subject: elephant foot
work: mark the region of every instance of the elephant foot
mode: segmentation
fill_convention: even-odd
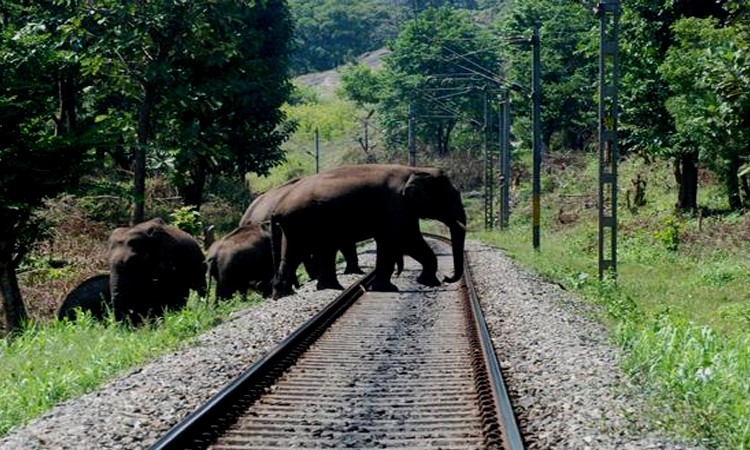
[[[369,290],[377,292],[397,292],[399,291],[398,287],[388,281],[382,281],[374,280]]]
[[[281,283],[283,284],[278,284],[273,286],[272,293],[272,298],[275,300],[279,299],[283,297],[289,296],[294,294],[294,290],[286,283]]]
[[[355,266],[351,267],[347,266],[344,272],[344,274],[362,274],[366,273],[358,266]]]
[[[333,280],[326,282],[323,281],[319,279],[316,286],[317,290],[331,289],[340,290],[344,290],[343,286],[336,280]]]
[[[417,279],[417,282],[422,285],[432,287],[436,287],[441,285],[441,283],[434,274],[426,274],[422,273]]]

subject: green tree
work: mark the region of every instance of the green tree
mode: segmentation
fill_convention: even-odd
[[[341,92],[343,96],[353,101],[362,107],[375,105],[380,101],[381,91],[381,80],[377,73],[368,66],[360,64],[355,65],[351,64],[346,66],[341,69]]]
[[[238,176],[243,179],[249,171],[263,175],[285,158],[280,146],[290,135],[294,128],[281,107],[290,98],[293,88],[288,76],[292,29],[290,13],[284,1],[270,0],[265,2],[241,3],[226,1],[205,12],[205,17],[191,34],[192,42],[184,44],[193,50],[188,56],[175,60],[176,74],[173,95],[167,99],[165,112],[172,120],[159,138],[174,156],[174,178],[183,195],[185,204],[199,208],[207,175],[213,172]]]
[[[722,20],[727,16],[720,4],[712,2],[687,2],[635,0],[623,5],[620,39],[621,45],[620,61],[622,66],[620,90],[622,151],[637,152],[647,157],[667,157],[674,161],[674,174],[679,187],[677,206],[681,209],[693,209],[697,207],[698,165],[699,156],[696,148],[679,139],[675,144],[675,126],[667,109],[667,99],[670,95],[670,90],[667,82],[658,70],[674,40],[671,27],[681,17],[715,17]]]
[[[675,43],[671,46],[660,69],[671,90],[672,96],[666,101],[666,106],[674,122],[673,151],[682,150],[696,154],[724,180],[730,208],[737,209],[743,206],[740,191],[740,180],[747,200],[749,188],[746,177],[738,177],[739,168],[750,158],[750,118],[750,77],[748,43],[734,26],[721,27],[717,19],[684,18],[677,21],[673,27]]]
[[[6,2],[2,11],[0,35],[0,110],[0,231],[0,284],[7,331],[14,332],[21,327],[27,316],[16,276],[16,269],[33,244],[42,234],[44,218],[35,213],[42,205],[44,200],[74,186],[83,170],[86,153],[85,148],[91,137],[83,135],[77,119],[76,57],[55,25],[54,12],[39,5],[30,6],[27,2]]]
[[[366,157],[366,161],[372,163],[378,161],[373,151],[376,145],[371,137],[371,124],[377,103],[379,103],[381,94],[381,78],[374,70],[367,66],[361,64],[359,65],[351,65],[344,67],[341,71],[341,83],[340,94],[353,101],[361,108],[365,108],[367,112],[361,119],[361,133],[357,140]]]
[[[99,79],[100,99],[105,99],[105,107],[100,106],[100,124],[121,137],[123,148],[130,149],[134,163],[134,197],[133,224],[144,220],[144,191],[148,156],[169,168],[186,204],[199,207],[207,174],[214,172],[233,173],[251,171],[263,173],[284,158],[279,147],[292,130],[280,108],[292,89],[287,73],[292,25],[285,0],[249,1],[184,2],[180,0],[160,0],[152,2],[122,2],[111,0],[101,0],[80,6],[70,23],[71,30],[85,37],[87,43],[83,65],[86,73]]]
[[[382,75],[382,92],[377,109],[387,143],[390,147],[404,144],[406,137],[405,125],[408,121],[409,105],[416,119],[416,135],[419,140],[426,143],[437,155],[445,154],[450,151],[452,135],[456,132],[475,131],[475,125],[480,125],[483,117],[484,92],[498,86],[498,61],[493,51],[487,46],[492,40],[470,17],[465,11],[445,7],[438,9],[431,8],[424,11],[415,19],[406,23],[398,37],[391,46],[392,53],[386,57],[386,63]]]
[[[295,30],[296,50],[293,57],[293,72],[298,74],[331,69],[339,65],[353,61],[360,54],[380,48],[387,39],[395,36],[395,28],[391,22],[391,14],[390,1],[382,0],[363,2],[353,2],[346,0],[290,0],[290,5],[295,21]]]
[[[540,28],[540,46],[542,73],[542,143],[548,149],[554,136],[557,146],[580,150],[596,131],[596,85],[597,67],[595,53],[591,51],[591,47],[598,49],[596,27],[596,19],[589,8],[581,2],[560,2],[552,0],[520,0],[507,4],[501,11],[494,26],[504,40],[499,48],[505,74],[508,80],[525,87],[528,93],[531,88],[531,51],[529,45],[519,45],[518,38],[530,39],[532,27],[537,23]],[[514,122],[525,125],[531,122],[528,96],[515,93],[515,103],[521,105],[514,110]],[[530,136],[530,133],[519,133],[519,136]],[[530,148],[530,138],[527,144]]]
[[[90,76],[100,76],[106,84],[102,89],[119,93],[120,102],[108,109],[108,113],[114,116],[110,121],[121,129],[124,147],[131,149],[133,157],[134,187],[134,202],[131,223],[135,224],[144,221],[145,187],[147,154],[154,143],[156,112],[173,83],[175,75],[173,68],[174,61],[182,51],[181,44],[200,13],[200,8],[193,2],[162,0],[151,2],[122,2],[115,0],[100,0],[79,5],[69,21],[70,31],[77,34],[87,42],[81,62],[84,72]]]

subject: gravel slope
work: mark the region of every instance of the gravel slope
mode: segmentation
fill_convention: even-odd
[[[467,248],[480,297],[514,404],[521,409],[522,430],[527,437],[529,449],[658,449],[673,450],[693,448],[644,431],[647,427],[634,421],[642,407],[638,400],[622,393],[627,391],[617,365],[617,352],[610,346],[604,328],[585,318],[587,308],[556,286],[546,283],[514,264],[500,251],[471,241]],[[174,424],[192,411],[301,324],[325,306],[335,295],[334,291],[314,291],[308,283],[296,295],[276,301],[270,301],[236,314],[232,319],[196,339],[195,345],[180,352],[162,357],[111,382],[99,390],[60,405],[23,428],[15,431],[0,440],[0,450],[39,449],[146,449]],[[375,253],[369,250],[359,254],[364,266],[372,265]],[[352,283],[352,276],[340,276],[342,284]],[[407,258],[407,268],[417,263]]]

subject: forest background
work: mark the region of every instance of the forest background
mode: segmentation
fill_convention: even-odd
[[[711,2],[636,0],[622,2],[620,22],[620,230],[618,279],[596,277],[597,160],[596,139],[598,25],[592,2],[543,0],[411,1],[277,0],[193,2],[170,0],[139,2],[51,0],[33,3],[9,0],[0,7],[0,269],[6,339],[2,348],[6,405],[27,401],[0,413],[0,431],[16,426],[60,399],[84,392],[122,369],[154,355],[156,340],[174,346],[220,319],[226,308],[195,299],[185,316],[170,316],[151,330],[133,330],[81,321],[86,333],[115,333],[114,342],[148,341],[143,352],[130,348],[127,360],[106,364],[88,381],[50,382],[54,356],[33,346],[74,339],[76,324],[59,324],[51,319],[64,294],[86,277],[107,268],[102,258],[107,235],[115,227],[158,215],[199,235],[203,224],[215,224],[219,236],[231,230],[255,195],[292,177],[315,172],[314,135],[321,141],[320,169],[347,163],[407,162],[406,138],[409,110],[415,118],[418,163],[445,167],[464,194],[474,236],[496,245],[539,272],[597,304],[624,353],[624,368],[653,399],[656,426],[700,440],[712,449],[750,447],[750,347],[749,251],[750,157],[750,22],[747,4],[738,0]],[[513,176],[510,228],[502,231],[483,231],[484,131],[484,98],[510,88],[512,110]],[[543,235],[540,251],[530,249],[530,32],[535,23],[540,27],[542,55]],[[140,337],[149,333],[173,333],[174,339]],[[35,352],[47,359],[37,367],[27,357]],[[17,394],[19,379],[27,380],[24,395]]]

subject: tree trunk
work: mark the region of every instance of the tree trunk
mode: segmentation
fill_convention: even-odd
[[[25,308],[21,295],[15,271],[15,264],[13,258],[13,242],[0,242],[0,291],[2,294],[4,311],[6,322],[6,330],[9,334],[19,331],[22,327],[27,318],[27,314]]]
[[[744,175],[741,177],[739,177],[742,199],[742,204],[744,208],[750,207],[750,178],[748,175]]]
[[[450,136],[455,123],[450,122],[448,123],[439,123],[437,130],[437,153],[442,156],[447,155],[449,151],[450,147]]]
[[[155,101],[156,87],[151,83],[145,86],[144,93],[144,97],[139,108],[138,123],[137,144],[134,151],[134,203],[133,214],[131,220],[131,226],[140,223],[144,221],[145,199],[146,159],[146,148],[150,140],[151,126],[151,112]]]
[[[679,210],[691,210],[697,208],[698,171],[695,153],[688,153],[680,156],[674,162],[674,172],[676,181],[679,186],[678,200],[676,205]]]
[[[61,136],[69,134],[75,130],[77,126],[76,103],[76,99],[75,82],[73,77],[64,77],[58,81],[58,96],[59,108],[55,133],[56,136]]]
[[[195,165],[194,171],[193,169],[186,184],[182,189],[182,193],[184,206],[194,206],[197,212],[199,210],[202,203],[202,196],[206,179],[206,165],[203,159],[199,157],[199,161]]]
[[[740,193],[740,189],[739,180],[737,175],[741,165],[741,161],[734,154],[730,159],[725,176],[725,186],[727,193],[729,205],[732,210],[738,210],[742,208],[742,201]]]

